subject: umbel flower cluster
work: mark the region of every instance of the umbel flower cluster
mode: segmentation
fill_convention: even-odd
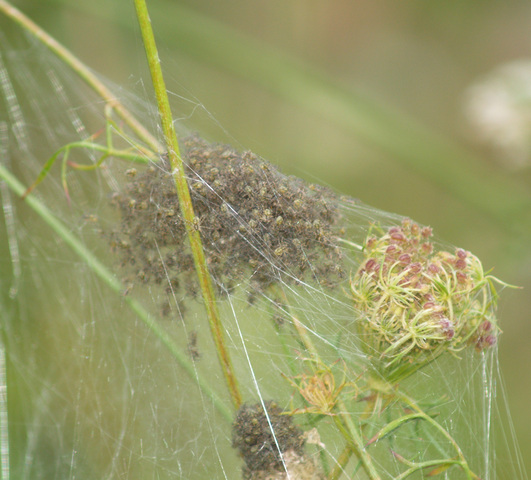
[[[385,231],[375,226],[363,245],[364,258],[359,268],[351,279],[350,286],[359,315],[357,329],[366,352],[379,372],[388,380],[397,381],[407,376],[447,351],[456,353],[472,344],[479,352],[495,344],[499,331],[494,314],[496,294],[492,284],[494,277],[485,275],[479,258],[462,249],[456,249],[454,253],[446,251],[435,251],[431,241],[432,231],[430,227],[422,227],[406,218],[400,226],[394,226]]]

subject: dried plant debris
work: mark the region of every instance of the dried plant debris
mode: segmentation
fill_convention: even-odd
[[[292,423],[292,417],[283,414],[282,410],[275,402],[265,402],[266,417],[263,404],[242,405],[238,411],[233,426],[233,447],[238,449],[245,462],[243,470],[243,478],[256,480],[261,479],[317,479],[324,478],[312,459],[304,454],[304,436],[301,430]]]
[[[335,285],[343,276],[340,250],[336,243],[339,216],[336,196],[325,188],[306,184],[299,179],[282,175],[276,168],[249,152],[241,154],[227,146],[207,143],[195,135],[184,140],[184,157],[196,220],[193,226],[201,232],[209,269],[221,291],[229,291],[237,284],[246,280],[255,292],[262,291],[281,279],[285,282],[298,282],[310,276],[326,286]],[[126,172],[129,179],[122,191],[114,195],[113,199],[121,213],[121,225],[113,237],[113,245],[123,252],[123,263],[131,266],[135,273],[134,283],[165,284],[168,291],[178,291],[181,287],[193,296],[196,292],[193,259],[188,245],[185,224],[180,212],[179,203],[168,162],[163,158],[160,164],[148,166],[144,172]]]

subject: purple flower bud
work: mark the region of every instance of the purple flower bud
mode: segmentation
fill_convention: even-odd
[[[405,265],[409,264],[411,261],[411,257],[409,254],[405,253],[404,253],[398,257],[399,262]]]
[[[390,255],[397,254],[401,251],[400,250],[396,245],[389,245],[386,250],[386,254]]]
[[[484,332],[488,332],[492,330],[493,326],[491,322],[489,320],[485,320],[480,326],[479,329]]]
[[[421,232],[421,234],[424,238],[428,238],[432,236],[432,228],[430,227],[424,227]]]
[[[456,271],[456,277],[459,283],[463,284],[467,282],[468,278],[469,278],[468,275],[462,272],[458,271],[457,273]]]
[[[414,262],[409,265],[409,271],[412,273],[416,274],[421,272],[422,270],[422,264],[419,262]]]
[[[375,269],[376,263],[377,263],[375,259],[371,258],[367,260],[365,264],[364,269],[366,272],[370,272]]]
[[[497,339],[495,335],[489,334],[491,335],[484,336],[480,336],[476,342],[476,349],[479,351],[489,347],[493,347],[497,342]]]
[[[455,267],[460,270],[462,270],[466,268],[466,262],[464,259],[458,258],[455,263]]]
[[[424,242],[426,243],[422,243],[421,248],[423,254],[428,255],[432,253],[433,251],[433,247],[432,243],[428,242]]]
[[[398,242],[403,242],[407,239],[406,238],[401,232],[394,232],[390,234],[391,239]]]
[[[455,332],[453,328],[454,326],[452,322],[447,318],[446,317],[442,317],[439,322],[439,324],[443,333],[444,333],[448,340],[452,339],[455,334]]]
[[[365,243],[365,248],[368,249],[372,249],[377,241],[376,237],[373,236],[373,237],[368,238]]]
[[[433,274],[437,274],[440,272],[440,268],[438,265],[431,263],[433,264],[429,264],[428,269],[429,272]]]
[[[465,260],[467,257],[467,252],[465,250],[461,249],[457,249],[456,252],[457,257],[463,260]]]

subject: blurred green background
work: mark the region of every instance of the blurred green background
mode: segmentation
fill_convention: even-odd
[[[465,114],[469,88],[499,66],[518,60],[531,60],[531,2],[410,0],[406,1],[228,0],[222,2],[210,0],[150,0],[151,17],[158,36],[168,89],[173,92],[175,116],[185,118],[185,124],[213,140],[227,141],[266,157],[285,172],[327,185],[381,209],[402,214],[433,227],[438,237],[476,253],[496,276],[525,290],[504,290],[499,307],[503,332],[499,349],[500,364],[517,435],[528,470],[531,466],[531,360],[529,312],[531,308],[531,163],[517,168],[508,166],[511,153],[482,142]],[[23,0],[13,3],[103,76],[151,101],[150,83],[132,1]]]

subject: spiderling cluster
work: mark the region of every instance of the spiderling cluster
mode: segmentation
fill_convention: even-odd
[[[336,197],[324,188],[306,184],[297,178],[284,176],[271,165],[250,152],[240,153],[225,145],[209,144],[196,136],[191,136],[183,141],[185,165],[196,219],[193,226],[200,230],[210,273],[223,291],[230,291],[237,283],[249,278],[251,289],[257,292],[264,290],[280,279],[284,282],[297,282],[310,274],[323,285],[332,286],[343,277],[342,260],[340,250],[336,243],[339,216]],[[160,164],[148,166],[144,172],[127,171],[130,178],[122,191],[114,194],[113,201],[121,213],[121,224],[113,236],[113,246],[123,253],[123,264],[134,268],[136,282],[164,284],[174,292],[183,286],[191,296],[195,294],[195,279],[193,262],[186,238],[186,226],[180,212],[178,198],[167,160],[163,157]]]
[[[232,435],[233,447],[238,449],[245,462],[243,470],[243,478],[256,480],[261,479],[277,480],[290,478],[297,480],[318,480],[324,478],[314,462],[304,454],[304,437],[302,431],[292,423],[292,416],[284,415],[282,410],[275,402],[265,402],[266,415],[262,404],[242,405],[238,411],[233,424]]]

